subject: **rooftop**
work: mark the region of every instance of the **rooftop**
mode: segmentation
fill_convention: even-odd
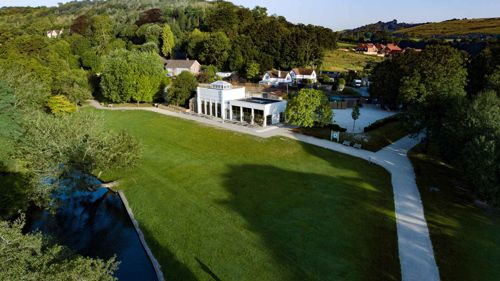
[[[163,64],[166,65],[167,68],[173,68],[171,69],[180,68],[190,68],[198,61],[194,60],[187,60],[189,59],[183,60],[169,60],[162,57],[160,57],[162,61]]]
[[[230,83],[223,81],[219,80],[219,81],[214,82],[210,84],[210,88],[215,89],[232,89],[232,85]]]
[[[249,103],[261,104],[265,105],[275,103],[282,102],[282,100],[271,99],[267,99],[263,98],[252,97],[252,98],[241,99],[238,101],[251,102]]]

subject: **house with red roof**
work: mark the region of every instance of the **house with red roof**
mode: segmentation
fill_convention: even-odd
[[[368,55],[377,55],[379,51],[379,50],[375,44],[371,43],[361,43],[357,46],[356,50],[357,52],[361,52]]]

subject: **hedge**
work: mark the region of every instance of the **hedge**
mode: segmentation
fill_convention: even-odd
[[[375,122],[364,128],[364,131],[365,133],[379,128],[389,123],[397,122],[402,120],[402,114],[400,113],[393,115],[385,118],[383,119],[378,120]]]

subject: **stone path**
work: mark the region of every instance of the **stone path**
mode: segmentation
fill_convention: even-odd
[[[409,281],[420,280],[433,281],[440,280],[438,268],[436,263],[422,204],[415,178],[415,174],[411,163],[407,156],[407,152],[419,142],[418,138],[405,137],[375,153],[368,151],[345,146],[341,144],[329,141],[291,132],[289,129],[280,127],[256,128],[246,127],[232,123],[222,122],[218,119],[205,118],[194,114],[179,113],[160,108],[148,107],[114,107],[110,108],[101,106],[97,101],[90,101],[91,105],[99,109],[116,110],[145,110],[189,120],[237,132],[265,138],[276,136],[282,136],[367,160],[383,167],[391,174],[395,205],[399,255],[401,267],[402,281]]]

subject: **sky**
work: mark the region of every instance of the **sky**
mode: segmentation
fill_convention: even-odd
[[[359,0],[355,1],[343,0],[231,0],[236,4],[251,8],[258,6],[267,7],[268,13],[284,16],[293,23],[299,23],[321,25],[336,30],[355,28],[366,24],[396,19],[400,22],[415,23],[441,21],[454,18],[477,18],[500,17],[500,0],[419,0],[409,1],[379,0]],[[68,2],[64,0],[0,0],[0,6],[55,6],[59,2]]]

